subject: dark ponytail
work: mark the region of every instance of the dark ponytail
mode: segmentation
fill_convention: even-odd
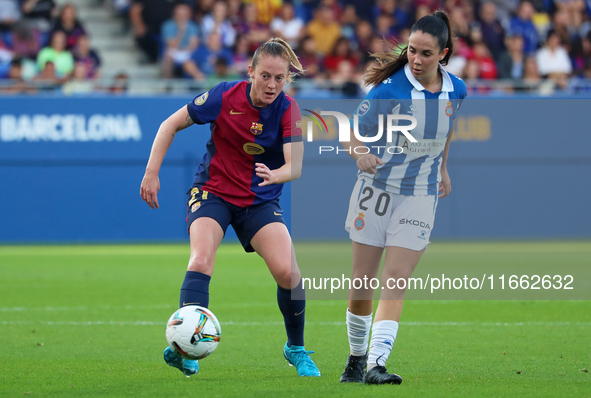
[[[369,69],[364,76],[366,86],[376,85],[390,77],[405,66],[408,62],[407,47],[403,48],[395,41],[385,41],[390,51],[388,52],[381,52],[370,54],[375,58],[379,65]],[[429,34],[437,39],[440,52],[447,48],[448,52],[440,62],[443,66],[447,64],[453,52],[453,34],[448,16],[442,11],[438,11],[431,15],[425,16],[419,19],[411,28],[410,34],[416,31],[421,31]]]
[[[439,62],[443,65],[447,65],[450,58],[453,53],[453,32],[452,32],[449,19],[446,13],[442,11],[437,11],[431,16],[422,17],[412,28],[410,33],[419,30],[432,35],[437,38],[440,51],[446,48],[449,49],[447,55]],[[421,24],[420,22],[430,17],[430,19]],[[439,20],[443,20],[443,25]],[[418,26],[423,25],[425,26]]]

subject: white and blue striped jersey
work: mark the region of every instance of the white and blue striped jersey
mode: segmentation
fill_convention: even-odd
[[[384,164],[378,167],[376,174],[371,174],[359,171],[359,176],[378,188],[394,193],[405,195],[437,195],[438,184],[441,180],[441,161],[446,140],[452,129],[457,113],[467,93],[465,83],[459,78],[447,72],[441,65],[439,66],[443,79],[441,93],[432,93],[426,90],[412,74],[408,65],[372,89],[358,107],[357,112],[359,134],[364,137],[377,136],[379,115],[383,115],[383,134],[381,140],[365,144],[369,147],[383,148],[372,152],[381,158]],[[391,142],[387,142],[386,123],[388,114],[413,116],[417,122],[417,126],[408,132],[419,142],[413,143],[400,132],[394,132]],[[402,153],[395,154],[401,149],[389,148],[393,146],[402,148]],[[354,115],[349,121],[354,129]],[[406,120],[399,125],[409,124]]]

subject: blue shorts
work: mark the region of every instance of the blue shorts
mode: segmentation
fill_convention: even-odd
[[[240,207],[230,203],[218,196],[206,191],[201,191],[200,187],[193,187],[187,193],[187,218],[186,218],[189,230],[192,222],[201,217],[208,217],[214,219],[222,228],[225,236],[228,225],[232,225],[238,238],[247,253],[255,251],[250,242],[254,236],[261,228],[270,223],[277,222],[285,223],[283,216],[283,211],[279,205],[279,199],[274,200],[256,205],[245,207]]]

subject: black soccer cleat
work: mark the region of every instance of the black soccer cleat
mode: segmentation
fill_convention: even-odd
[[[402,379],[399,375],[393,374],[389,374],[384,366],[375,366],[367,371],[364,378],[364,384],[394,384],[399,385],[402,383]]]
[[[357,356],[349,355],[343,372],[340,379],[340,382],[347,383],[363,383],[366,371],[368,355],[367,354],[363,356]]]

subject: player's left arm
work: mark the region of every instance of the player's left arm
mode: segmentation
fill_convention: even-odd
[[[296,142],[288,142],[283,144],[283,148],[285,164],[279,168],[271,171],[264,163],[255,163],[256,168],[255,170],[258,177],[263,178],[263,181],[257,185],[264,186],[274,184],[282,184],[299,178],[301,175],[304,147],[303,141]]]
[[[442,180],[439,186],[439,193],[438,198],[443,198],[451,193],[451,181],[446,167],[450,144],[453,132],[455,128],[455,120],[450,132],[447,138],[446,142],[442,156],[441,173]]]

